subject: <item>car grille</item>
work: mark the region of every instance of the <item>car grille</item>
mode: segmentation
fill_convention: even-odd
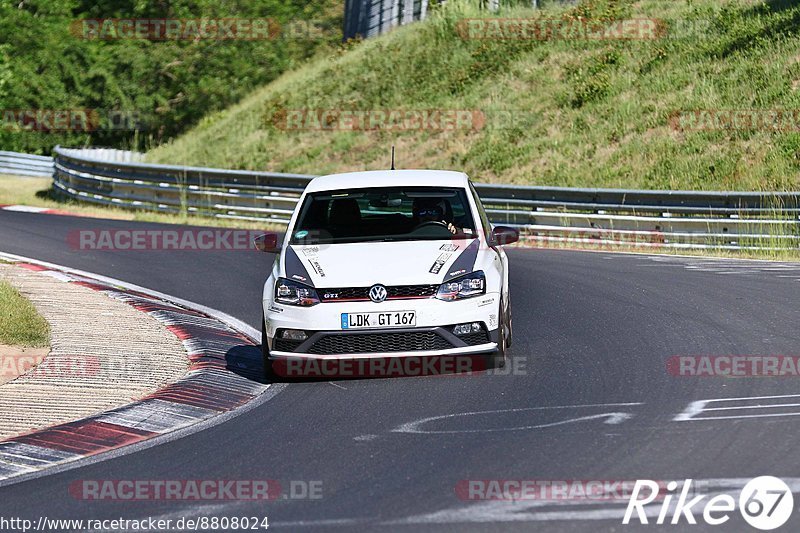
[[[490,342],[490,340],[487,331],[482,331],[478,332],[472,333],[465,335],[459,336],[458,338],[465,342],[469,346],[473,346],[483,344]]]
[[[326,355],[360,353],[396,352],[411,351],[441,350],[453,348],[452,344],[436,333],[431,331],[421,331],[417,332],[404,332],[365,334],[334,334],[323,337],[312,345],[307,352],[319,355]]]
[[[317,292],[322,302],[359,300],[370,301],[369,294],[370,287],[345,287],[343,288],[337,288],[317,289]],[[431,297],[437,293],[439,285],[402,285],[398,286],[387,286],[387,299],[401,299],[422,298]]]
[[[273,343],[273,350],[278,351],[292,352],[296,350],[300,345],[304,341],[286,339],[276,338]]]

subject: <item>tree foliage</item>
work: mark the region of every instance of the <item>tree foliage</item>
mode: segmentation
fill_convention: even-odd
[[[5,120],[0,127],[0,149],[46,154],[56,144],[75,146],[87,144],[143,149],[164,142],[195,124],[205,115],[233,104],[258,86],[267,83],[324,47],[339,44],[342,4],[328,0],[170,0],[0,0],[0,111],[89,109],[97,111],[102,128],[94,131],[68,133],[29,131]],[[157,41],[141,39],[100,40],[83,38],[77,29],[84,19],[133,19],[270,18],[286,29],[301,20],[300,27],[315,30],[310,32],[279,33],[269,40],[187,40]],[[122,117],[126,129],[108,129],[108,117]]]

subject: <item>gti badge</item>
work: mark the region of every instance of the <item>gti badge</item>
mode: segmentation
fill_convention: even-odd
[[[369,296],[372,301],[378,303],[383,302],[387,296],[387,290],[383,285],[377,284],[371,287],[369,291]]]

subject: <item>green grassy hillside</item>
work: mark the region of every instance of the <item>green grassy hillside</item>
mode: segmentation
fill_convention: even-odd
[[[766,131],[763,127],[690,132],[670,125],[676,113],[698,110],[800,110],[800,5],[790,0],[670,0],[583,0],[578,6],[534,11],[507,8],[497,15],[478,10],[475,3],[451,0],[427,21],[398,29],[383,37],[349,45],[334,55],[322,56],[266,85],[233,107],[206,117],[192,131],[150,152],[150,161],[291,172],[319,173],[388,167],[389,146],[396,143],[399,167],[463,169],[477,180],[550,185],[682,189],[782,190],[800,188],[800,119],[786,131]],[[464,39],[462,19],[488,16],[602,20],[658,18],[658,38],[642,40],[530,39]],[[355,131],[285,130],[285,113],[301,110],[476,110],[487,122],[479,127],[416,131]]]

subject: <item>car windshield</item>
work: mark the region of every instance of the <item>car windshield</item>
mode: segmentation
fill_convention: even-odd
[[[379,241],[397,241],[455,239],[472,239],[478,235],[469,206],[465,189],[432,187],[384,187],[378,188],[327,191],[307,195],[297,219],[290,242],[294,244],[316,244]]]

